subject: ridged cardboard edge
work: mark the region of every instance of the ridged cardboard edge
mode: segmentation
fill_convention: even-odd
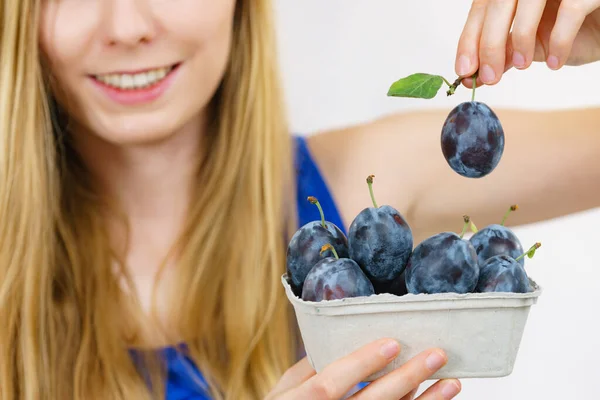
[[[537,303],[537,299],[541,296],[543,290],[533,279],[529,278],[533,291],[526,293],[470,293],[466,294],[452,293],[430,294],[407,294],[403,296],[398,296],[390,294],[381,294],[317,302],[305,301],[295,295],[288,281],[287,274],[283,274],[281,280],[288,298],[295,308],[307,314],[332,315],[345,315],[382,312],[420,311],[436,310],[497,308],[525,307]]]

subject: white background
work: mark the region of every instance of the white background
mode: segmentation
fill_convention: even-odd
[[[453,79],[456,45],[470,5],[468,0],[426,0],[412,1],[390,0],[277,0],[277,9],[281,60],[287,93],[287,106],[294,131],[309,135],[319,129],[360,122],[398,110],[440,107],[451,109],[459,99],[468,99],[470,95],[464,90],[449,98],[442,94],[432,100],[390,98],[385,95],[392,81],[415,72],[431,72]],[[596,254],[600,245],[600,208],[584,213],[528,226],[517,227],[515,231],[524,243],[543,242],[543,247],[528,264],[528,272],[544,289],[544,294],[531,311],[513,374],[507,378],[463,380],[463,392],[457,398],[467,400],[600,399],[600,356],[598,323],[600,298],[600,263]],[[513,107],[539,109],[587,106],[600,106],[600,62],[587,66],[551,71],[541,64],[524,71],[510,71],[499,85],[477,92],[478,99],[494,107]]]

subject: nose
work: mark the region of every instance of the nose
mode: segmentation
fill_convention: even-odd
[[[107,42],[111,45],[116,46],[120,45],[129,47],[149,42],[155,37],[156,29],[153,14],[148,0],[104,0],[109,7],[105,7],[105,25]]]

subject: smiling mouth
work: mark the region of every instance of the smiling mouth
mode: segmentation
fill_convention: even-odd
[[[172,72],[181,64],[179,63],[168,67],[164,67],[133,74],[121,73],[117,73],[97,75],[92,75],[92,78],[105,85],[120,90],[128,90],[145,89],[160,84]]]

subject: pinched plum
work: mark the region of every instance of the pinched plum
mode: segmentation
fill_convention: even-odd
[[[350,225],[348,236],[348,241],[350,258],[357,262],[367,276],[374,284],[391,282],[403,272],[413,247],[413,237],[411,228],[402,215],[395,209],[388,205],[378,206],[373,195],[372,185],[374,176],[370,175],[367,180],[374,207],[366,208],[359,213]]]
[[[524,293],[528,292],[530,287],[525,269],[512,257],[504,255],[496,255],[486,260],[480,270],[480,277],[476,288],[476,292],[507,292]]]
[[[302,299],[306,301],[313,301],[315,302],[353,297],[368,296],[374,294],[374,289],[372,284],[356,262],[347,258],[339,258],[334,249],[329,245],[324,245],[321,251],[324,252],[333,251],[335,257],[328,257],[323,259],[313,266],[307,275],[302,290]]]
[[[334,224],[325,220],[323,211],[317,199],[309,196],[308,200],[317,206],[321,215],[321,220],[309,222],[300,228],[292,237],[288,246],[287,253],[287,274],[291,281],[291,285],[296,293],[300,293],[302,288],[303,283],[310,269],[324,257],[332,257],[333,253],[328,249],[321,257],[320,250],[324,244],[330,244],[334,247],[340,257],[349,257],[347,238],[339,228]]]
[[[518,205],[512,205],[507,212],[502,220],[501,224],[493,224],[477,231],[475,228],[475,233],[470,239],[478,255],[478,260],[481,267],[487,259],[497,255],[506,255],[515,259],[519,258],[519,263],[524,266],[524,259],[519,257],[523,252],[522,244],[514,232],[508,228],[503,226],[509,213],[518,209]]]
[[[515,258],[505,255],[496,255],[486,260],[480,269],[480,275],[476,290],[478,292],[502,292],[525,293],[531,291],[528,276],[523,266],[518,262],[526,255],[532,257],[535,252],[542,244],[537,243],[525,253]]]
[[[481,266],[479,274],[479,280],[475,289],[476,292],[501,292],[524,293],[531,291],[531,286],[529,283],[529,278],[525,269],[518,261],[526,256],[532,258],[537,250],[543,245],[541,243],[537,243],[532,246],[527,251],[516,258],[511,257],[504,254],[491,257]]]
[[[474,101],[459,103],[449,114],[442,128],[441,141],[442,152],[447,162],[453,170],[464,177],[473,178],[480,178],[489,174],[496,168],[503,154],[505,142],[504,132],[498,117],[486,104]]]
[[[408,262],[405,273],[407,289],[409,293],[416,294],[425,293],[430,294],[451,292],[456,293],[470,293],[475,289],[479,276],[479,267],[475,250],[470,242],[462,239],[466,228],[466,224],[461,237],[453,232],[443,232],[432,236],[420,243],[414,250]]]

